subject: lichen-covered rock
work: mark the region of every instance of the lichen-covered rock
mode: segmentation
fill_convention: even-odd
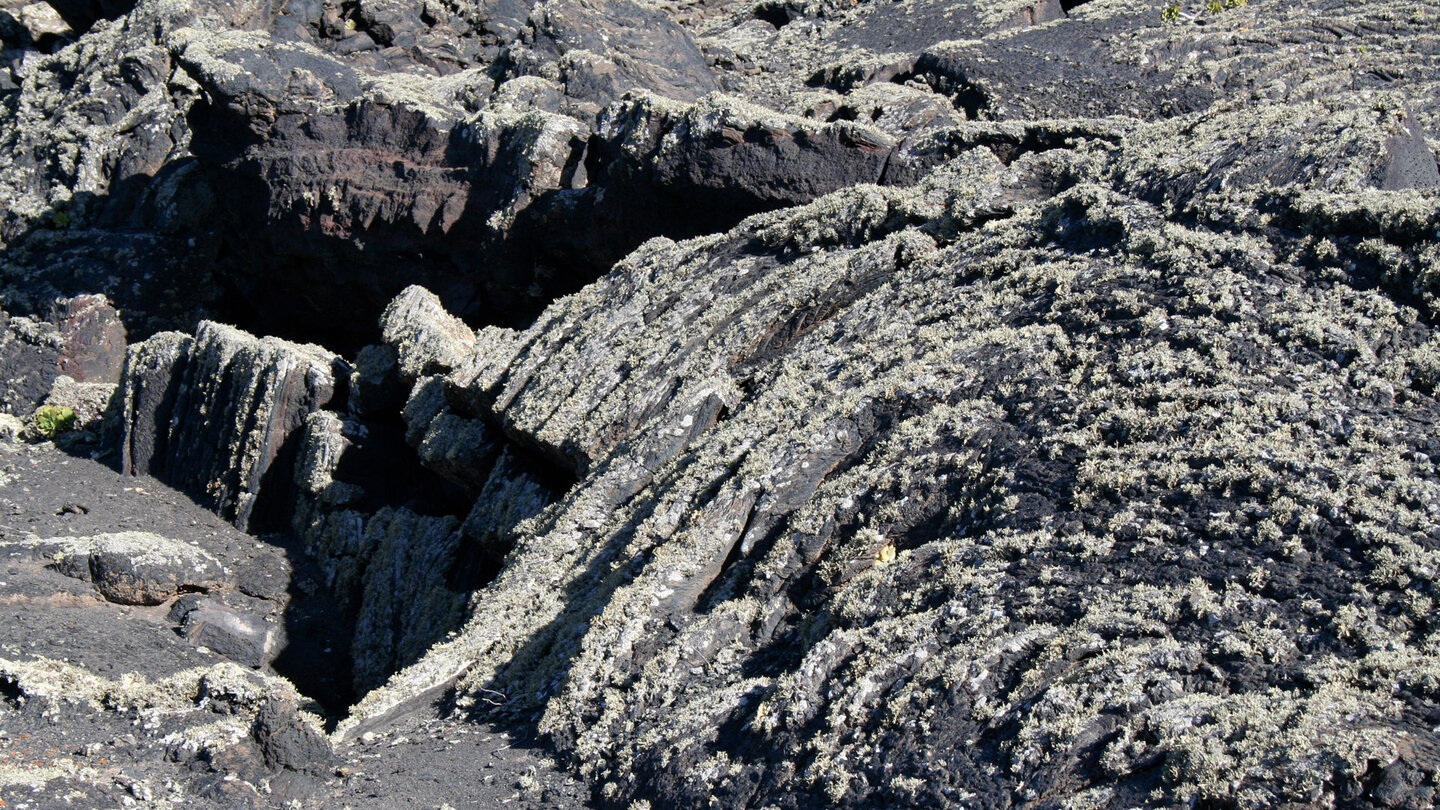
[[[203,321],[194,338],[165,334],[132,348],[123,382],[125,419],[122,457],[126,472],[149,472],[202,496],[221,514],[243,527],[286,518],[284,485],[267,491],[282,502],[268,508],[259,499],[267,476],[287,482],[292,478],[300,430],[307,416],[327,404],[334,392],[337,370],[349,375],[336,356],[316,346],[295,344],[273,338],[256,338],[232,327]]]
[[[11,414],[28,415],[45,398],[59,373],[58,364],[63,342],[60,332],[53,324],[23,316],[12,316],[0,311],[0,385],[4,386],[0,394],[0,404]]]
[[[22,541],[62,573],[94,584],[96,590],[108,601],[133,605],[153,605],[162,603],[182,591],[209,590],[220,586],[227,578],[226,572],[213,556],[191,544],[146,532],[121,532],[88,537]]]
[[[685,807],[1431,806],[1439,773],[1440,643],[1435,627],[1440,277],[1440,67],[1435,4],[1408,0],[1162,4],[1129,0],[874,0],[396,3],[215,4],[212,0],[143,0],[121,21],[18,63],[0,155],[6,303],[39,315],[56,295],[102,289],[127,308],[199,264],[191,284],[222,277],[248,327],[368,345],[352,370],[324,351],[204,324],[192,339],[166,333],[130,352],[123,464],[173,477],[246,526],[287,519],[353,630],[356,689],[379,686],[342,725],[340,738],[431,702],[533,728],[610,805]],[[275,720],[198,730],[210,773],[262,774],[291,757],[262,754]],[[11,348],[59,348],[53,332],[38,326]],[[117,267],[159,268],[119,282]]]
[[[394,349],[400,377],[413,384],[418,377],[445,373],[456,367],[467,358],[473,349],[475,340],[474,332],[461,321],[447,312],[438,298],[423,288],[412,286],[403,291],[386,308],[380,319],[382,339]]]
[[[451,481],[475,491],[483,487],[490,475],[490,470],[502,446],[494,429],[481,420],[462,418],[445,411],[431,420],[417,449],[418,458],[425,466]]]
[[[90,740],[67,750],[21,747],[27,756],[5,765],[5,788],[34,796],[88,797],[98,805],[183,801],[187,806],[210,807],[262,806],[261,792],[286,802],[315,794],[314,774],[324,774],[334,760],[319,718],[308,711],[292,683],[230,662],[147,678],[131,672],[114,680],[68,662],[42,658],[33,660],[0,659],[0,681],[14,701],[7,706],[7,724],[18,739],[38,739],[46,726],[70,724],[71,740]]]
[[[294,483],[299,489],[302,498],[330,506],[340,506],[351,502],[365,494],[359,485],[336,480],[335,473],[345,452],[353,446],[350,438],[346,436],[346,425],[342,418],[331,412],[322,410],[308,415],[301,440],[301,447],[296,466]]]
[[[592,104],[594,112],[630,89],[648,89],[677,100],[690,101],[717,89],[715,79],[690,35],[657,8],[629,0],[598,2],[591,0],[557,0],[535,6],[523,36],[507,51],[507,59],[518,73],[556,73],[568,97]]]
[[[1432,328],[1422,280],[1438,234],[1434,192],[1380,192],[1403,119],[1309,102],[1287,111],[1242,107],[1138,127],[1117,142],[1027,154],[1006,165],[967,152],[910,191],[861,186],[688,243],[653,239],[592,287],[556,303],[526,332],[481,334],[474,358],[446,380],[447,399],[579,472],[580,482],[549,509],[522,524],[504,570],[477,595],[466,629],[361,703],[354,723],[464,672],[457,687],[479,712],[504,693],[503,713],[543,712],[540,728],[611,801],[644,798],[671,806],[955,805],[1059,802],[1119,807],[1147,801],[1266,805],[1352,802],[1374,794],[1389,763],[1408,802],[1440,765],[1426,749],[1437,698],[1431,596],[1440,562],[1428,506],[1440,493],[1433,463]],[[1164,157],[1180,137],[1186,160]]]
[[[76,415],[75,427],[82,430],[99,430],[118,386],[114,383],[96,382],[79,382],[61,373],[53,382],[50,392],[41,405],[72,409]]]

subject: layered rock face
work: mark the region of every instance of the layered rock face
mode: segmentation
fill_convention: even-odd
[[[241,528],[261,528],[289,514],[284,505],[266,508],[260,500],[267,475],[278,474],[282,485],[265,488],[264,495],[283,499],[298,446],[298,431],[307,416],[329,402],[334,393],[336,370],[348,370],[340,359],[316,346],[301,346],[270,338],[262,340],[223,325],[203,321],[194,337],[165,332],[131,348],[126,358],[123,397],[122,473],[153,473],[206,497],[209,506]]]
[[[1433,617],[1440,564],[1436,304],[1440,289],[1440,14],[1421,2],[809,2],[360,4],[226,7],[142,1],[64,49],[25,57],[0,155],[0,189],[10,198],[4,266],[17,310],[59,290],[143,296],[198,262],[223,293],[184,292],[139,309],[146,334],[197,303],[233,316],[250,332],[205,321],[131,346],[124,374],[122,464],[186,487],[239,526],[289,529],[349,623],[356,706],[333,737],[342,745],[433,703],[454,723],[493,719],[535,730],[607,807],[1430,807],[1440,786],[1440,640]],[[93,287],[98,264],[144,256],[149,273]]]
[[[1291,137],[1313,156],[1305,170],[1348,169],[1365,182],[1321,193],[1255,185],[1228,190],[1271,214],[1266,227],[1229,218],[1226,206],[1196,205],[1207,220],[1180,225],[1134,190],[1127,174],[1160,132],[1108,150],[1051,151],[1003,165],[987,155],[958,161],[910,193],[860,187],[703,241],[649,243],[586,292],[555,304],[530,331],[483,336],[470,363],[447,379],[452,402],[582,471],[581,482],[521,531],[497,581],[478,593],[464,633],[361,704],[362,717],[461,671],[459,695],[507,695],[506,711],[543,713],[539,724],[608,797],[656,797],[667,804],[740,806],[1042,804],[1130,805],[1150,797],[1211,803],[1355,802],[1380,790],[1407,807],[1430,801],[1437,641],[1430,621],[1436,566],[1429,309],[1408,266],[1435,250],[1435,200],[1415,192],[1381,196],[1366,187],[1384,162],[1387,125]],[[1361,208],[1392,224],[1354,231]],[[1346,154],[1371,154],[1370,166],[1350,165]],[[1332,247],[1351,269],[1335,275]],[[974,228],[977,208],[996,218]]]

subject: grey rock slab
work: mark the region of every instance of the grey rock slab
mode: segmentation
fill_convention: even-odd
[[[643,89],[683,101],[693,100],[719,87],[689,33],[652,6],[627,0],[600,3],[593,0],[561,0],[537,6],[529,19],[530,29],[523,41],[528,47],[528,59],[560,66],[561,80],[570,96],[602,106],[628,90]]]
[[[277,651],[279,636],[276,627],[262,616],[233,610],[209,600],[201,600],[183,615],[180,624],[185,638],[195,646],[206,648],[241,665],[258,668],[270,663]]]
[[[400,377],[413,384],[418,377],[445,373],[461,364],[474,348],[475,338],[473,330],[447,312],[438,297],[421,287],[411,286],[402,291],[386,308],[380,320],[383,341],[394,349]]]

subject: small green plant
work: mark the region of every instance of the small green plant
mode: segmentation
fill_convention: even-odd
[[[37,409],[34,415],[34,419],[37,431],[42,435],[48,438],[52,438],[75,428],[77,417],[76,413],[71,407],[48,405]]]
[[[71,223],[71,218],[69,214],[62,210],[58,210],[53,212],[50,218],[51,224],[55,229],[66,229]]]
[[[1166,22],[1176,22],[1182,19],[1198,19],[1200,12],[1187,11],[1186,5],[1179,2],[1171,2],[1165,6],[1162,12],[1162,19]],[[1203,12],[1213,14],[1221,13],[1228,9],[1234,9],[1247,5],[1248,0],[1206,0],[1203,6]]]

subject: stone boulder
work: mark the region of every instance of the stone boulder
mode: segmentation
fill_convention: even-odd
[[[59,372],[81,383],[115,384],[119,382],[126,354],[126,329],[117,311],[103,295],[84,295],[58,301],[50,319],[58,324],[62,345],[61,355],[57,363]]]
[[[31,541],[36,554],[53,561],[53,566],[63,574],[92,583],[105,600],[128,605],[153,605],[161,603],[184,591],[203,591],[217,588],[228,578],[219,562],[206,552],[190,544],[147,532],[122,532],[78,538],[61,538]]]

